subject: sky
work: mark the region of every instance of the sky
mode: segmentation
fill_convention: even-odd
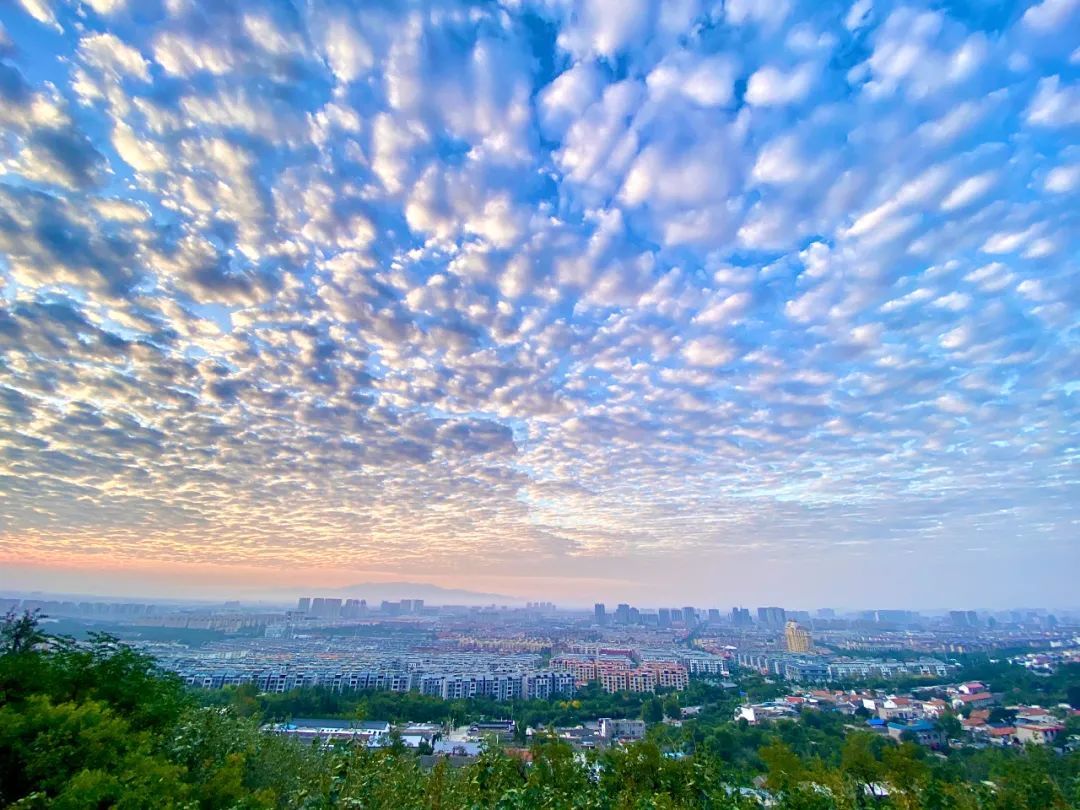
[[[506,0],[502,3],[134,0],[9,0],[0,17],[0,587],[166,595],[243,595],[401,579],[565,603],[857,605],[874,607],[1076,605],[1080,545],[1080,1],[891,3],[778,0]]]

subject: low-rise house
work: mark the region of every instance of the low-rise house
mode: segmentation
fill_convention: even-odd
[[[985,731],[987,738],[993,743],[997,745],[1008,745],[1012,743],[1016,732],[1015,726],[1009,726],[988,726]]]
[[[468,729],[468,737],[473,740],[480,740],[493,737],[503,742],[508,741],[513,738],[515,731],[515,724],[513,720],[498,720],[500,721],[477,722],[470,725]]]
[[[1015,736],[1018,742],[1044,745],[1051,744],[1064,732],[1064,726],[1057,724],[1017,724]]]
[[[448,740],[437,740],[433,745],[433,751],[434,755],[465,757],[474,757],[479,756],[482,751],[482,743],[476,741]]]
[[[918,720],[910,723],[894,722],[888,723],[888,734],[895,739],[901,740],[913,735],[916,742],[921,745],[936,749],[944,746],[946,741],[943,732],[933,724],[924,720]]]
[[[925,716],[931,718],[940,718],[950,711],[950,704],[940,698],[934,698],[922,702],[922,709]]]
[[[620,740],[638,740],[644,738],[646,729],[646,721],[634,719],[623,719],[601,718],[599,722],[599,734],[605,741]]]
[[[908,720],[917,717],[919,713],[913,701],[907,698],[890,696],[885,699],[877,709],[878,716],[886,720]]]
[[[736,710],[734,720],[745,719],[749,724],[754,725],[763,720],[788,719],[793,719],[798,717],[799,712],[797,707],[784,701],[773,701],[743,706]]]
[[[1056,724],[1056,718],[1047,710],[1037,706],[1025,707],[1026,706],[1007,707],[1015,713],[1015,718],[1018,723],[1037,724]]]
[[[960,709],[966,706],[974,709],[992,706],[996,701],[993,695],[988,692],[984,691],[970,694],[968,693],[961,693],[952,698],[952,704],[955,709]]]
[[[391,726],[387,721],[360,721],[326,718],[294,718],[289,721],[265,726],[264,730],[289,737],[307,743],[318,740],[328,744],[335,742],[350,742],[371,746],[380,745],[390,732]]]

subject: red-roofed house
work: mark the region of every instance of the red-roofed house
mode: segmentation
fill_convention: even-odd
[[[1011,742],[1016,732],[1016,728],[1012,726],[1003,726],[1001,727],[988,727],[985,732],[993,743],[1005,745]]]
[[[978,692],[973,694],[961,694],[953,698],[952,705],[956,708],[960,708],[966,706],[973,708],[980,708],[993,705],[996,702],[994,696],[988,692]]]

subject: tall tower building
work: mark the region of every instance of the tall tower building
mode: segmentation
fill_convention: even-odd
[[[604,603],[594,603],[594,620],[596,624],[602,626],[606,624],[606,607]]]
[[[298,601],[298,611],[306,614],[310,612],[311,606],[311,597],[301,597]]]
[[[810,633],[794,621],[787,621],[785,629],[787,651],[794,653],[802,653],[809,652],[812,644],[812,639]]]
[[[758,622],[764,626],[778,629],[785,626],[786,618],[786,612],[783,608],[777,607],[758,607]]]

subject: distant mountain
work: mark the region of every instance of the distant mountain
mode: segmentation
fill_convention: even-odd
[[[289,588],[288,593],[298,596],[357,598],[366,599],[369,605],[385,600],[420,599],[433,605],[454,604],[477,605],[500,604],[519,604],[525,600],[507,595],[448,588],[426,583],[396,582],[376,582],[374,583],[361,583],[338,588],[322,587],[312,587],[304,589]]]

